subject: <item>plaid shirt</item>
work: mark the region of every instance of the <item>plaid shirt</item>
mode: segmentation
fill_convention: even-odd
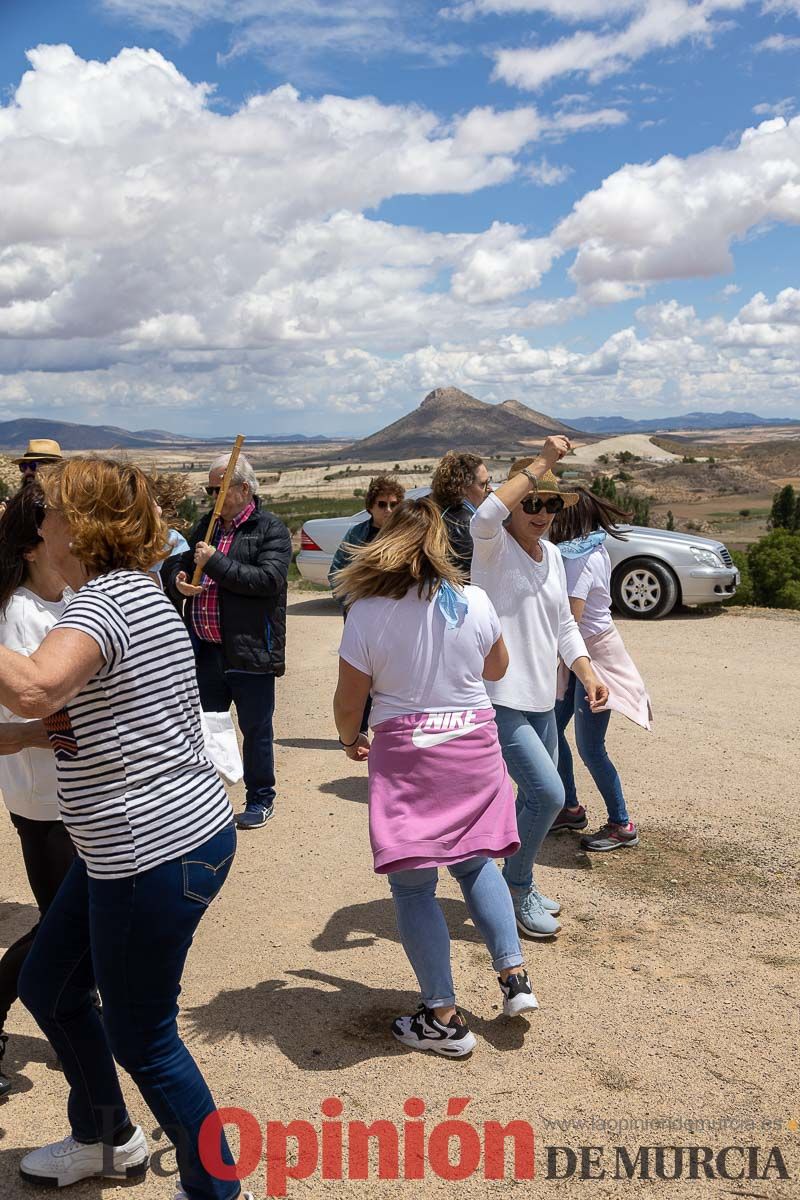
[[[195,597],[191,607],[191,619],[194,632],[203,641],[220,644],[222,640],[219,597],[219,584],[203,573],[201,584],[204,590],[201,595]],[[227,555],[231,547],[236,530],[255,512],[255,504],[251,501],[232,521],[226,529],[219,522],[217,539],[214,543],[218,552]]]

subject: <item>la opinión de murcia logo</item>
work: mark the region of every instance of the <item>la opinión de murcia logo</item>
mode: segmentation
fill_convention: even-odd
[[[404,1102],[402,1119],[343,1120],[344,1103],[331,1096],[322,1102],[319,1126],[307,1120],[268,1120],[263,1126],[251,1112],[239,1107],[224,1108],[206,1118],[199,1139],[200,1156],[207,1171],[220,1180],[247,1180],[253,1188],[253,1177],[263,1170],[266,1197],[285,1197],[292,1182],[311,1179],[365,1181],[372,1179],[418,1182],[433,1176],[455,1183],[475,1176],[490,1180],[530,1181],[536,1174],[534,1129],[529,1122],[517,1119],[504,1123],[492,1119],[476,1125],[464,1116],[471,1097],[454,1097],[448,1101],[444,1118],[433,1122],[422,1098],[412,1097]],[[779,1146],[727,1145],[717,1147],[678,1145],[604,1146],[547,1146],[539,1151],[544,1170],[539,1176],[555,1182],[563,1179],[760,1180],[791,1178]],[[226,1125],[238,1130],[239,1154],[234,1165],[222,1161],[219,1136]]]

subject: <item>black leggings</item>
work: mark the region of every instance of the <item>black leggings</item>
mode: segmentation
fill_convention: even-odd
[[[42,918],[52,902],[75,856],[73,845],[62,822],[58,820],[33,820],[11,813],[11,819],[20,837],[26,874]],[[17,984],[21,969],[39,927],[38,923],[6,950],[0,961],[0,1033],[3,1029],[8,1013],[17,996]]]

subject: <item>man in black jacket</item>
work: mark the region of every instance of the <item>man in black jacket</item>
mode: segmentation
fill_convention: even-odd
[[[162,576],[167,593],[178,603],[185,597],[184,614],[195,650],[201,705],[205,712],[227,712],[233,701],[242,733],[246,809],[235,818],[238,828],[251,829],[265,825],[273,814],[275,791],[273,740],[273,717],[275,701],[275,677],[285,673],[285,649],[287,578],[292,551],[289,530],[276,516],[260,508],[257,493],[258,481],[247,459],[239,457],[211,546],[203,540],[209,518],[203,517],[189,536],[189,551],[165,561]],[[223,456],[210,466],[208,496],[217,497],[229,456]],[[200,586],[192,586],[190,579],[196,564],[204,568]]]
[[[448,451],[440,461],[432,477],[431,491],[434,499],[441,509],[450,542],[452,560],[470,577],[473,545],[470,529],[470,520],[491,489],[491,478],[484,462],[479,456],[468,452]]]

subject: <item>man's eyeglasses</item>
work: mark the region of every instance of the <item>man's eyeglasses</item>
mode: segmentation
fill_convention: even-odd
[[[564,501],[563,497],[554,495],[544,500],[539,497],[534,498],[530,496],[523,500],[521,506],[523,511],[528,515],[533,515],[537,514],[544,508],[548,514],[553,515],[563,510],[564,506]]]
[[[206,485],[205,490],[206,494],[210,497],[215,497],[220,493],[221,487],[217,485]]]
[[[374,507],[383,510],[387,509],[391,511],[398,507],[401,501],[395,500],[390,501],[384,500],[377,500]]]
[[[486,480],[482,482],[479,486],[481,486],[484,492],[488,493],[491,489],[493,481],[492,477],[490,475]]]

